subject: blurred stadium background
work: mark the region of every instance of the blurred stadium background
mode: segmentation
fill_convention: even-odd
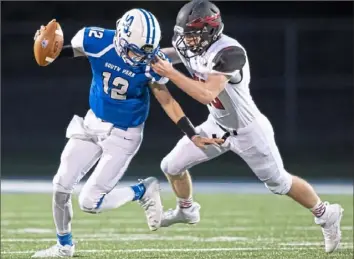
[[[353,2],[305,2],[217,2],[225,23],[225,33],[235,37],[247,50],[251,66],[251,92],[261,111],[269,117],[275,129],[276,139],[288,170],[307,179],[351,181],[353,172],[353,110]],[[2,2],[2,56],[2,173],[2,179],[51,179],[56,172],[60,154],[65,144],[65,130],[74,113],[83,116],[88,108],[88,95],[91,78],[91,73],[88,62],[84,59],[70,60],[61,60],[45,68],[37,67],[33,57],[33,35],[38,27],[55,17],[61,23],[67,44],[80,28],[91,25],[114,28],[116,20],[127,10],[134,7],[141,7],[152,11],[161,22],[163,34],[161,47],[170,45],[176,15],[183,2],[132,1],[128,2],[94,2]],[[181,136],[179,129],[169,120],[154,99],[146,127],[143,145],[125,175],[123,180],[133,180],[151,175],[164,179],[159,164],[164,155],[171,150]],[[219,158],[193,168],[192,172],[195,180],[217,180],[223,181],[256,180],[252,173],[241,159],[230,153]],[[181,104],[195,125],[204,121],[207,115],[207,109],[190,98],[169,83],[171,92]],[[186,70],[179,64],[178,69]]]
[[[225,24],[225,33],[235,37],[247,50],[251,66],[251,92],[260,109],[272,122],[276,135],[276,140],[288,170],[311,181],[324,200],[341,203],[345,209],[342,225],[343,235],[341,250],[331,256],[332,259],[353,259],[353,196],[354,148],[353,25],[353,2],[252,2],[218,2]],[[35,251],[55,242],[55,234],[51,212],[51,180],[57,169],[61,152],[66,142],[65,130],[73,114],[84,115],[88,108],[88,96],[91,78],[89,63],[85,59],[61,60],[45,68],[38,67],[33,57],[33,36],[38,27],[55,17],[63,27],[66,44],[82,26],[100,26],[114,29],[116,20],[126,11],[135,7],[145,8],[154,13],[161,23],[163,34],[161,47],[170,46],[175,18],[184,2],[124,1],[63,2],[1,2],[1,56],[2,60],[1,105],[2,110],[1,141],[1,258],[28,258]],[[256,178],[241,159],[231,153],[191,169],[195,183],[196,200],[202,204],[202,221],[196,226],[176,226],[153,233],[148,231],[142,211],[134,204],[97,216],[80,212],[74,197],[74,237],[79,242],[78,255],[87,258],[171,258],[171,252],[174,258],[269,258],[324,259],[322,236],[309,213],[287,198],[270,194]],[[174,146],[182,134],[164,113],[156,101],[152,100],[150,116],[146,124],[144,141],[123,179],[124,185],[150,175],[166,180],[160,169],[160,161]],[[207,109],[169,83],[169,88],[196,126],[204,121],[208,113]],[[176,205],[172,194],[162,195],[165,209]],[[165,182],[162,186],[165,191],[171,190]],[[48,194],[26,194],[29,192],[44,192]],[[22,191],[25,195],[8,193]],[[182,66],[177,68],[187,72]]]

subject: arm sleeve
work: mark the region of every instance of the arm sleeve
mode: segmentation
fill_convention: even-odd
[[[73,58],[81,56],[86,56],[84,50],[83,43],[84,45],[84,28],[79,31],[76,34],[72,39],[71,42],[71,44],[64,45],[57,59],[68,58]]]
[[[74,56],[74,52],[72,47],[69,43],[69,45],[64,45],[58,57],[57,58],[57,59],[66,58],[73,58]]]
[[[242,69],[246,62],[246,55],[245,51],[241,48],[236,46],[233,46],[222,49],[219,53],[217,53],[213,60],[213,64],[212,72],[215,73],[226,74],[224,75],[234,76],[238,71],[242,70]]]
[[[72,37],[71,44],[72,48],[74,57],[82,56],[86,56],[84,46],[84,40],[85,32],[85,28],[83,28],[77,32],[73,38]]]

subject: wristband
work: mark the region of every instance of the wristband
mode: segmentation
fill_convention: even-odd
[[[191,138],[197,134],[194,127],[188,118],[189,117],[184,116],[177,122],[177,126],[190,138]]]

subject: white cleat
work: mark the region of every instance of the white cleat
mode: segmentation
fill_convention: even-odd
[[[160,228],[163,211],[163,208],[160,196],[160,186],[158,180],[154,177],[150,177],[140,181],[144,184],[144,185],[146,189],[144,194],[140,200],[138,200],[138,201],[145,211],[146,216],[148,224],[149,227],[151,231],[155,231],[159,228]]]
[[[48,258],[73,257],[75,250],[75,245],[73,244],[72,246],[68,245],[63,246],[58,243],[57,244],[47,249],[36,252],[32,257],[33,258]]]
[[[330,253],[334,252],[338,248],[340,244],[341,239],[341,235],[340,224],[344,209],[338,204],[331,204],[331,205],[327,202],[325,202],[326,206],[326,212],[319,218],[315,218],[315,223],[321,226],[324,238],[325,244],[325,252]]]
[[[177,205],[176,209],[169,209],[168,211],[164,212],[163,217],[161,223],[161,227],[167,227],[169,226],[177,223],[194,224],[198,223],[200,220],[200,213],[199,211],[201,207],[199,203],[195,202],[193,202],[192,206],[188,208],[181,208]]]

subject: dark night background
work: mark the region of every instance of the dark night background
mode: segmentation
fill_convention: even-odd
[[[236,38],[247,50],[251,67],[251,92],[259,108],[272,122],[276,135],[276,139],[287,169],[291,172],[306,178],[339,178],[350,179],[353,173],[353,137],[354,133],[353,120],[353,2],[214,2],[219,6],[225,25],[225,33]],[[50,179],[55,174],[59,161],[60,154],[66,142],[65,130],[74,113],[84,117],[88,107],[88,96],[91,79],[89,63],[83,59],[60,60],[47,67],[38,67],[33,56],[33,36],[38,27],[56,17],[63,29],[66,43],[70,42],[72,36],[83,26],[98,26],[114,28],[116,20],[131,8],[140,7],[153,12],[160,22],[163,32],[162,47],[169,46],[177,13],[185,2],[117,2],[1,2],[2,20],[1,36],[2,78],[1,90],[2,114],[2,178],[25,178],[33,177]],[[173,147],[182,135],[178,129],[163,112],[156,100],[152,100],[150,115],[146,125],[143,145],[129,167],[124,180],[153,175],[163,179],[159,165],[161,160]],[[241,159],[231,152],[221,157],[193,168],[192,172],[195,179],[228,179],[238,177],[256,179]],[[207,109],[169,83],[170,90],[183,107],[186,113],[196,125],[204,121],[208,113]],[[178,69],[185,71],[179,64]]]

